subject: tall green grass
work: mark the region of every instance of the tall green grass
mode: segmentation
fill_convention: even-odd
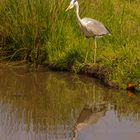
[[[73,8],[70,12],[65,12],[65,10],[69,4],[69,1],[61,0],[44,0],[0,0],[0,40],[3,40],[0,46],[0,51],[4,50],[8,51],[12,51],[12,58],[18,59],[22,59],[27,60],[33,63],[54,64],[60,64],[63,66],[71,67],[75,70],[79,69],[83,64],[87,48],[91,49],[88,58],[87,63],[92,65],[93,59],[93,52],[92,50],[94,45],[91,40],[90,46],[88,46],[88,41],[81,33],[77,23],[75,14]],[[113,72],[107,77],[109,81],[110,80],[123,86],[129,81],[138,81],[140,78],[140,38],[139,40],[140,34],[140,4],[139,0],[87,0],[89,1],[79,0],[80,10],[80,17],[90,17],[99,20],[111,30],[113,36],[107,36],[101,39],[96,40],[98,44],[97,53],[97,61],[99,65],[106,67]]]

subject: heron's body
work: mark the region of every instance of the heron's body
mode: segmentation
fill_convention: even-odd
[[[94,63],[96,63],[96,38],[102,37],[106,35],[110,34],[110,32],[103,24],[96,20],[91,18],[85,18],[81,19],[79,15],[79,5],[77,1],[78,0],[71,0],[69,7],[68,6],[67,10],[72,8],[75,7],[76,14],[78,22],[79,25],[81,30],[85,35],[88,39],[89,38],[93,37],[95,40],[94,59]],[[87,58],[87,53],[86,56]]]
[[[89,18],[83,18],[82,20],[81,18],[81,23],[79,24],[81,29],[87,38],[91,37],[95,37],[93,38],[97,37],[101,37],[105,35],[110,34],[110,32],[106,29],[104,25],[96,20]]]

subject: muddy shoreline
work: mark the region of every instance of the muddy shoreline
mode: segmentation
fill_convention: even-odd
[[[126,84],[126,88],[124,88],[120,87],[120,85],[111,81],[107,79],[109,74],[112,72],[112,71],[107,68],[105,68],[99,65],[89,66],[91,65],[86,65],[82,67],[81,67],[79,71],[75,73],[80,74],[87,75],[91,77],[96,78],[99,82],[100,83],[106,87],[109,88],[116,90],[122,90],[127,89],[127,85]],[[8,66],[14,68],[23,67],[24,70],[29,71],[49,71],[47,70],[56,71],[69,72],[74,73],[74,72],[71,67],[67,67],[63,65],[54,64],[40,65],[35,66],[32,64],[30,64],[26,61],[15,61],[17,62],[13,61],[7,62],[8,61],[2,62],[1,60],[0,64],[0,68],[2,66]],[[136,85],[136,90],[140,91],[138,87],[140,86],[138,85]]]
[[[82,67],[77,74],[82,74],[87,75],[91,77],[95,78],[103,85],[108,88],[110,88],[116,90],[128,90],[130,92],[136,93],[140,93],[140,81],[136,83],[131,83],[134,85],[131,89],[131,87],[129,88],[127,84],[125,87],[126,88],[122,88],[119,84],[120,83],[115,83],[111,81],[108,79],[107,79],[109,74],[113,72],[107,68],[103,67],[99,65],[89,66],[91,65],[86,65]],[[74,72],[70,69],[72,68],[68,68],[60,65],[53,64],[51,65],[43,66],[45,69],[45,67],[50,70],[55,71],[61,71]]]
[[[97,79],[97,81],[98,79],[100,83],[109,88],[115,89],[117,90],[121,89],[118,84],[112,82],[107,79],[107,76],[111,71],[106,68],[104,68],[98,65],[94,66],[86,65],[82,67],[77,74],[84,74]],[[66,71],[70,72],[72,71],[71,68],[64,67],[60,65],[52,64],[53,65],[48,65],[44,67],[44,66],[42,67],[49,69],[53,71]]]

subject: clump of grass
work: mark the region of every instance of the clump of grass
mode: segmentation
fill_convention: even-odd
[[[61,1],[53,0],[52,1],[46,0],[2,0],[0,3],[0,40],[4,40],[1,45],[0,51],[6,50],[12,52],[12,57],[14,53],[14,57],[11,58],[28,60],[32,63],[38,64],[62,64],[68,66],[70,65],[75,71],[83,64],[86,52],[86,47],[92,47],[88,57],[87,64],[92,64],[93,60],[92,61],[93,55],[92,46],[87,46],[87,41],[81,33],[79,27],[78,27],[74,10],[66,13],[65,10],[69,3],[69,1],[59,0]],[[139,38],[140,34],[140,19],[139,21],[140,13],[140,5],[139,0],[132,1],[118,0],[92,0],[86,1],[82,0],[79,1],[80,7],[80,13],[81,17],[89,17],[94,18],[100,21],[106,25],[112,32],[112,36],[108,36],[97,40],[98,45],[97,52],[97,56],[98,64],[108,68],[112,70],[112,74],[108,75],[107,79],[115,82],[120,84],[121,86],[125,85],[129,81],[137,81],[140,75],[139,72],[140,48],[139,50],[140,42]]]

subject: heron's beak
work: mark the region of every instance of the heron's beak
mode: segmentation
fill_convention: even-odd
[[[67,11],[71,9],[72,7],[73,9],[73,5],[69,5],[67,9],[64,11]]]

